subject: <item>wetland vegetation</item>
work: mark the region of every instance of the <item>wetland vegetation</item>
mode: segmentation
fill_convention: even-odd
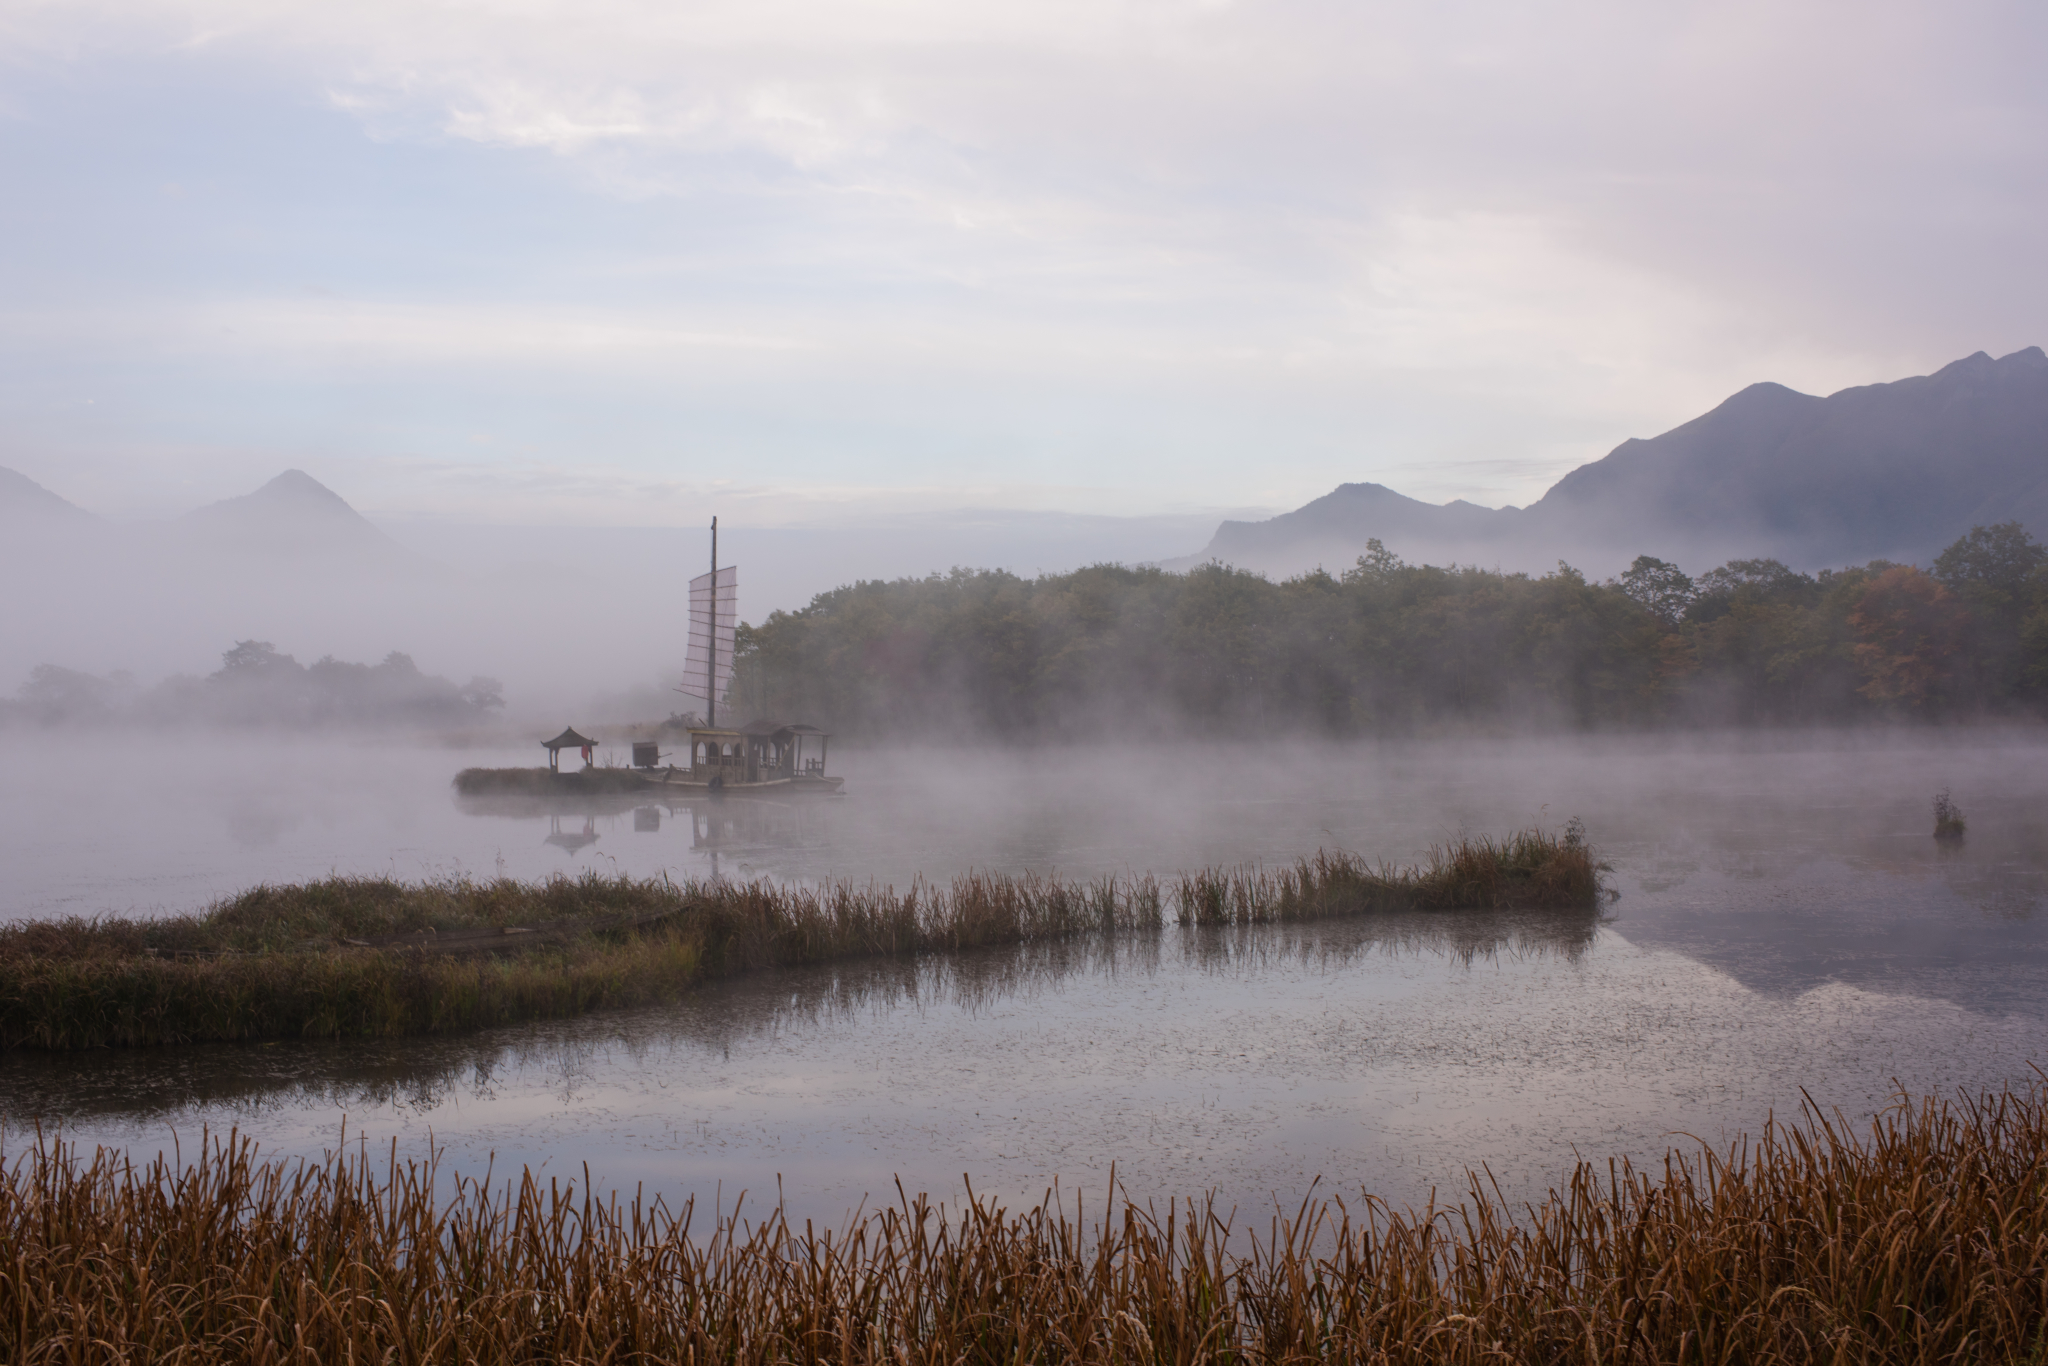
[[[1150,876],[1071,881],[1049,876],[971,873],[942,886],[915,880],[907,890],[842,882],[810,887],[769,883],[600,877],[410,883],[355,876],[252,889],[190,917],[19,922],[0,929],[0,1046],[57,1049],[279,1038],[372,1038],[441,1033],[671,1000],[701,980],[767,968],[1158,931],[1170,915],[1184,926],[1239,925],[1404,911],[1597,908],[1602,898],[1601,866],[1575,821],[1562,832],[1526,831],[1503,840],[1475,837],[1435,848],[1419,866],[1403,868],[1325,852],[1285,869],[1211,869],[1185,875],[1166,888]]]
[[[1470,1175],[1462,1203],[1413,1211],[1334,1194],[1256,1217],[1198,1199],[1162,1208],[1110,1193],[1013,1211],[983,1198],[951,1210],[909,1194],[833,1229],[737,1210],[701,1211],[537,1177],[447,1180],[432,1162],[377,1161],[345,1145],[309,1163],[266,1162],[239,1136],[205,1142],[190,1166],[38,1141],[0,1172],[0,1341],[17,1363],[184,1362],[647,1363],[1315,1363],[1914,1363],[2040,1360],[2048,1334],[2048,1097],[2038,1085],[1949,1101],[1900,1099],[1862,1134],[1816,1110],[1723,1150],[1672,1151],[1658,1168],[1580,1162],[1537,1204],[1515,1208],[1484,1175]]]
[[[465,768],[451,783],[459,795],[466,798],[552,798],[567,793],[599,795],[645,793],[648,781],[642,770],[626,767],[595,766],[558,771],[543,767],[505,768]]]

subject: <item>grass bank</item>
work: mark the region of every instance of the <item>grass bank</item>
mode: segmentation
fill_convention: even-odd
[[[1152,877],[1071,881],[1036,875],[969,874],[944,887],[917,881],[907,890],[840,883],[811,889],[758,882],[685,882],[590,876],[533,883],[459,880],[420,884],[343,876],[300,885],[258,887],[191,917],[23,922],[0,928],[0,1047],[58,1049],[277,1038],[371,1038],[448,1032],[671,1000],[702,979],[773,967],[1159,930],[1169,896]],[[1521,907],[1592,908],[1601,896],[1595,860],[1575,831],[1448,845],[1416,869],[1375,868],[1345,856],[1321,854],[1286,871],[1214,870],[1179,878],[1171,893],[1181,924],[1214,925],[1419,909]]]
[[[1179,877],[1175,892],[1181,925],[1245,925],[1416,910],[1571,908],[1597,906],[1602,894],[1599,862],[1585,844],[1583,828],[1574,820],[1560,836],[1532,829],[1501,840],[1475,836],[1431,848],[1423,865],[1405,868],[1371,863],[1351,855],[1323,851],[1288,868],[1207,869]]]
[[[572,768],[559,771],[544,767],[499,769],[471,768],[459,772],[452,784],[461,796],[559,796],[565,794],[597,794],[646,791],[649,784],[643,770],[621,767]]]
[[[14,1362],[372,1362],[650,1366],[654,1363],[1296,1363],[1927,1363],[2041,1361],[2048,1331],[2048,1099],[2038,1087],[1942,1103],[1902,1101],[1859,1135],[1814,1113],[1724,1152],[1671,1153],[1657,1170],[1581,1163],[1536,1207],[1514,1208],[1476,1175],[1461,1205],[1399,1213],[1373,1200],[1308,1202],[1238,1229],[1211,1201],[1156,1208],[1119,1199],[1011,1211],[983,1200],[952,1212],[912,1197],[834,1230],[792,1225],[780,1216],[711,1218],[525,1175],[500,1187],[440,1182],[432,1166],[338,1155],[305,1166],[262,1163],[246,1141],[216,1142],[186,1168],[38,1144],[0,1178],[0,1343]]]

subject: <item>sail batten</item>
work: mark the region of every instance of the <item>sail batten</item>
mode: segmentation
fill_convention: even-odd
[[[686,690],[711,702],[723,701],[730,687],[737,620],[737,566],[726,566],[692,579],[689,585],[689,634],[685,670]]]

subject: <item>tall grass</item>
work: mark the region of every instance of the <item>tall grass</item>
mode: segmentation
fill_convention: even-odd
[[[296,886],[256,888],[193,918],[18,923],[0,930],[0,1046],[56,1049],[287,1037],[368,1038],[439,1033],[672,1000],[702,978],[865,956],[896,956],[1158,928],[1162,921],[1158,884],[1149,877],[1070,882],[1048,877],[969,874],[943,890],[918,881],[906,891],[841,883],[815,888],[721,881],[677,883],[628,877],[408,884],[382,879],[338,877]]]
[[[1594,906],[1601,896],[1600,865],[1574,820],[1560,836],[1533,829],[1498,840],[1481,836],[1430,847],[1422,865],[1406,868],[1370,863],[1349,854],[1322,851],[1285,869],[1207,869],[1180,877],[1176,900],[1182,925],[1245,925],[1412,910],[1487,909],[1568,909]]]
[[[971,873],[942,888],[918,879],[906,890],[840,882],[812,888],[752,882],[585,877],[538,882],[454,880],[422,884],[349,877],[253,889],[193,916],[144,921],[109,919],[18,923],[0,929],[0,1047],[74,1048],[287,1037],[370,1038],[439,1033],[672,1000],[702,978],[860,957],[898,956],[1159,930],[1167,899],[1152,876],[1077,882],[1048,876]],[[1591,906],[1599,899],[1596,865],[1580,839],[1529,833],[1501,842],[1478,840],[1433,853],[1427,868],[1395,871],[1328,854],[1272,876],[1254,869],[1190,874],[1177,887],[1178,920],[1197,925],[1464,907]]]
[[[206,1146],[188,1167],[39,1142],[0,1174],[0,1344],[15,1363],[458,1363],[480,1366],[679,1363],[1294,1363],[1932,1363],[2041,1360],[2048,1334],[2048,1107],[2038,1086],[1944,1103],[1902,1100],[1860,1135],[1814,1111],[1724,1151],[1673,1152],[1655,1169],[1581,1163],[1538,1205],[1516,1209],[1479,1176],[1458,1206],[1398,1212],[1376,1201],[1311,1200],[1242,1228],[1210,1199],[1157,1209],[1113,1197],[1096,1213],[1052,1200],[1015,1213],[983,1198],[951,1211],[911,1196],[831,1230],[790,1224],[777,1210],[747,1221],[523,1176],[502,1185],[442,1180],[432,1165],[338,1153],[304,1165],[265,1163],[237,1136]]]
[[[649,786],[648,771],[622,767],[569,768],[560,770],[538,767],[534,768],[469,768],[461,771],[451,783],[462,796],[559,796],[565,793],[595,794],[645,792]]]

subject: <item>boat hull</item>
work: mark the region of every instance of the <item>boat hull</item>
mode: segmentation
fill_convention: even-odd
[[[672,774],[649,771],[647,789],[685,795],[831,795],[839,793],[844,783],[844,778],[809,774],[755,781],[701,780],[679,770]]]
[[[734,794],[771,796],[834,795],[842,789],[844,778],[807,774],[753,781],[714,781],[696,777],[687,770],[675,768],[656,769],[592,768],[567,772],[539,769],[470,769],[458,775],[454,784],[459,794],[469,798],[502,797],[564,797],[669,795],[677,797]]]

